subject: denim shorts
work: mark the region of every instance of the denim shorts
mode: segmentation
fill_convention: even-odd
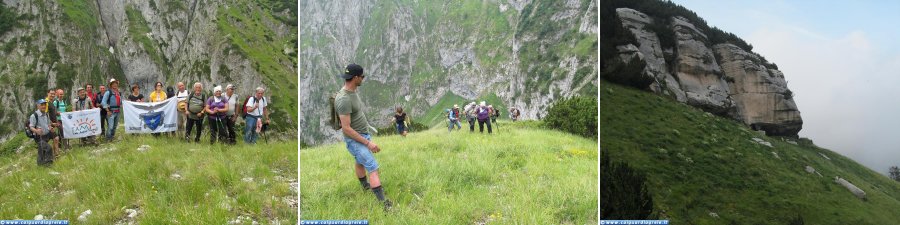
[[[397,124],[396,126],[398,134],[402,134],[403,132],[407,130],[405,126],[402,124]]]
[[[376,161],[372,152],[366,147],[364,143],[360,143],[350,138],[345,136],[344,140],[347,145],[348,152],[355,158],[356,163],[364,166],[366,170],[370,173],[377,170],[379,165]],[[359,134],[367,140],[371,140],[371,136],[368,134]]]

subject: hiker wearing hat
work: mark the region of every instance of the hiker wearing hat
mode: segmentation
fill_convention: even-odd
[[[106,135],[106,141],[111,142],[115,136],[115,132],[118,122],[117,118],[120,112],[120,109],[122,102],[121,94],[119,90],[119,82],[115,79],[111,79],[109,83],[109,88],[103,95],[101,102],[101,106],[106,110],[107,118],[107,123],[108,129]]]
[[[199,81],[193,84],[193,93],[192,93],[186,97],[185,110],[184,114],[187,119],[186,123],[185,140],[190,141],[190,136],[194,127],[196,127],[196,132],[193,142],[199,142],[202,131],[202,121],[204,114],[204,110],[206,107],[206,96],[202,92],[202,85]]]
[[[78,111],[89,110],[94,108],[93,103],[93,99],[87,95],[88,92],[83,88],[77,89],[78,96],[73,103],[74,111]],[[95,145],[96,143],[93,135],[87,137],[81,138],[82,144],[85,145],[90,144]]]
[[[453,109],[448,110],[448,122],[449,126],[448,127],[448,131],[452,132],[454,125],[457,127],[457,130],[461,129],[461,125],[459,121],[459,113],[460,111],[458,105],[454,105]]]
[[[358,94],[358,87],[362,84],[365,77],[363,68],[356,64],[350,64],[340,76],[345,82],[342,88],[334,97],[334,109],[338,116],[340,121],[341,128],[348,151],[355,159],[355,174],[364,190],[371,189],[376,197],[384,206],[384,210],[389,210],[392,206],[392,202],[385,198],[379,174],[379,166],[373,155],[381,151],[378,145],[371,141],[371,136],[369,132],[370,125],[363,111],[363,105]]]
[[[176,87],[177,87],[177,91],[174,96],[178,102],[178,113],[179,111],[177,130],[182,132],[185,130],[185,126],[187,122],[186,105],[186,101],[189,94],[188,90],[186,90],[184,82],[177,82]]]
[[[482,134],[484,131],[484,125],[487,124],[488,132],[490,135],[492,132],[491,123],[490,118],[491,112],[489,108],[487,106],[485,101],[482,101],[476,110],[476,115],[478,122],[479,126],[479,130]]]
[[[235,112],[236,103],[238,98],[234,91],[234,86],[231,84],[227,84],[224,96],[228,99],[226,117],[224,121],[225,122],[225,126],[227,133],[227,142],[230,144],[236,144],[236,135],[234,127],[236,122],[237,116]]]
[[[228,98],[222,95],[222,86],[217,86],[213,88],[214,96],[209,97],[206,101],[206,106],[204,110],[208,116],[207,121],[210,126],[210,145],[215,144],[217,140],[221,142],[229,142],[227,138],[228,134],[225,127],[226,113],[228,109]]]
[[[34,138],[38,146],[38,150],[37,165],[48,165],[53,163],[55,157],[53,148],[57,152],[59,138],[51,130],[53,126],[47,113],[43,112],[47,110],[48,105],[46,99],[38,99],[36,102],[37,109],[29,116],[28,127],[29,131],[34,135]],[[50,139],[54,141],[54,143],[51,150],[47,143]]]
[[[470,128],[470,132],[474,132],[475,123],[476,115],[475,109],[477,107],[475,102],[472,102],[464,106],[464,113],[468,122]]]

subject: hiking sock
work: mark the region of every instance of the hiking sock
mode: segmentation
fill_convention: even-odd
[[[362,176],[364,177],[358,178],[360,183],[365,191],[371,189],[370,185],[367,181],[367,180],[366,176]]]
[[[377,187],[373,187],[372,190],[376,197],[379,201],[384,202],[385,200],[384,192],[381,185]]]

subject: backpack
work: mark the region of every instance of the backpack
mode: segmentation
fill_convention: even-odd
[[[28,138],[32,138],[32,139],[36,137],[36,135],[31,131],[30,126],[30,120],[26,120],[25,125],[25,134]],[[39,122],[37,118],[35,113],[32,113],[31,116],[36,119],[34,120],[37,122]]]
[[[335,98],[337,94],[338,93],[336,93],[329,97],[330,111],[330,117],[329,124],[333,130],[339,130],[342,128],[339,116],[337,113],[335,106]]]
[[[195,114],[195,112],[190,112],[189,108],[190,106],[191,99],[195,96],[192,92],[188,97],[186,101],[186,103],[185,110],[193,114]],[[203,102],[206,102],[207,98],[205,94],[201,93],[200,97]],[[198,111],[197,113],[199,113]],[[201,111],[202,113],[202,110]]]
[[[108,105],[109,105],[110,110],[112,110],[112,112],[119,111],[121,105],[120,103],[121,99],[116,98],[117,102],[116,103],[120,105],[115,106],[114,110],[110,100],[111,97],[115,97],[115,94],[110,91],[109,89],[105,92],[104,93],[105,96],[107,92],[108,93],[110,94],[106,96],[105,100],[106,100]]]
[[[485,107],[479,107],[477,110],[477,116],[479,120],[485,120],[489,118],[490,117],[489,110]]]
[[[259,101],[260,100],[251,95],[246,98],[241,108],[241,114],[242,118],[246,119],[246,116],[249,115],[247,103],[249,103],[250,98],[253,98],[254,100],[254,104],[258,103]],[[262,101],[266,101],[265,96],[264,98],[263,96]]]

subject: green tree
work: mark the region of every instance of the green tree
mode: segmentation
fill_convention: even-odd
[[[619,219],[637,220],[650,219],[653,212],[653,200],[646,183],[646,175],[635,170],[625,163],[611,163],[608,154],[601,152],[600,157],[600,219],[612,220]]]

